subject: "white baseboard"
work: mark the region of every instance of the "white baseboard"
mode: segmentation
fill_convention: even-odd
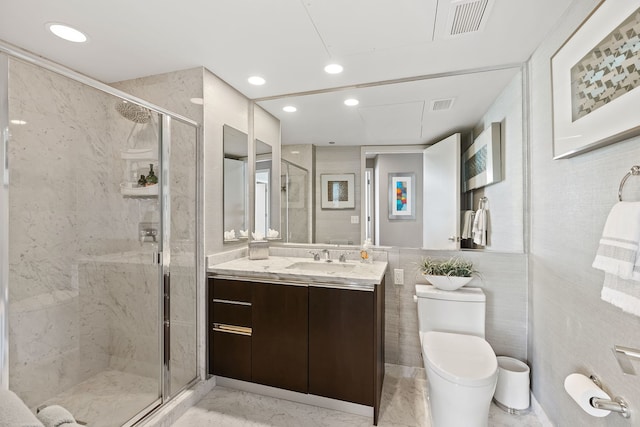
[[[291,391],[263,385],[218,376],[216,379],[216,385],[243,391],[296,402],[339,411],[369,417],[373,417],[373,407],[319,396]]]

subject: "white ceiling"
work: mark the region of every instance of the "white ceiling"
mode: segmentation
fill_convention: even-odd
[[[183,0],[179,2],[164,0],[111,0],[102,2],[81,0],[0,0],[0,39],[47,58],[107,83],[200,66],[204,66],[249,98],[254,99],[417,76],[428,76],[520,64],[527,59],[560,18],[572,0],[494,0],[484,27],[478,32],[448,38],[444,36],[449,0]],[[330,140],[349,145],[426,143],[449,132],[473,126],[518,70],[513,68],[502,70],[335,92],[259,103],[283,122],[283,143],[310,143],[325,144]],[[89,34],[89,43],[74,44],[55,38],[44,25],[53,21],[69,24]],[[427,110],[432,99],[455,97],[453,110],[429,114]],[[344,65],[344,72],[338,75],[327,75],[322,68],[333,61]],[[266,78],[267,84],[259,87],[249,85],[246,78],[256,74]],[[349,109],[342,104],[343,99],[354,96],[360,100],[360,105]],[[299,107],[297,113],[285,113],[280,109],[285,103]]]

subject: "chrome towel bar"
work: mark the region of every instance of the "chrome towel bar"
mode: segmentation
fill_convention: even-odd
[[[630,170],[623,178],[620,183],[618,194],[618,197],[619,201],[622,201],[622,191],[625,183],[627,179],[631,176],[636,176],[640,175],[640,166],[636,165],[633,165]]]

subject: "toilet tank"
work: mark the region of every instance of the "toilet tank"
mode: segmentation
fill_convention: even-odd
[[[434,331],[469,334],[485,338],[485,314],[486,298],[482,289],[464,287],[454,291],[446,291],[438,289],[430,285],[415,285],[418,309],[419,329],[421,333]]]

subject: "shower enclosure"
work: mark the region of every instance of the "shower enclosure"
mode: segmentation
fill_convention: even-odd
[[[197,154],[199,128],[196,123],[150,105],[138,105],[136,100],[65,71],[60,74],[51,64],[0,54],[1,120],[9,129],[4,129],[0,224],[2,239],[0,289],[0,380],[0,384],[16,392],[30,408],[58,403],[92,426],[119,426],[133,424],[198,379],[196,323],[197,315],[198,263]]]

